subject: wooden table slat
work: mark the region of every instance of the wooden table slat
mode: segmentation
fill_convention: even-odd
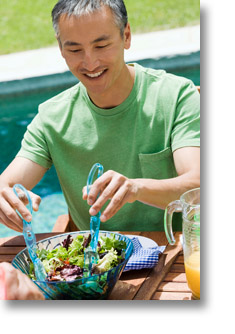
[[[180,254],[176,259],[175,263],[182,264],[184,264],[184,258],[183,254]]]
[[[19,253],[20,251],[24,249],[24,247],[1,247],[0,245],[0,255],[12,254],[15,255]]]
[[[190,292],[190,290],[186,282],[163,282],[159,285],[158,290],[158,291],[162,291],[181,292]]]
[[[7,255],[3,254],[5,255],[1,255],[0,259],[0,263],[3,262],[12,262],[13,258],[14,260],[15,255],[9,255],[5,254]]]
[[[170,270],[171,272],[180,273],[184,272],[185,270],[184,264],[174,263],[171,268]]]
[[[18,246],[23,247],[25,248],[26,246],[23,235],[18,235],[20,236],[16,236],[9,239],[10,238],[6,238],[0,239],[0,246],[8,247],[12,247]],[[58,235],[58,233],[49,232],[47,233],[42,233],[36,234],[36,241],[42,240],[49,237]]]
[[[149,300],[156,290],[163,279],[170,269],[171,266],[180,251],[181,251],[182,247],[179,241],[179,233],[176,233],[175,236],[176,241],[176,245],[173,247],[169,245],[167,246],[165,251],[164,254],[160,255],[159,261],[157,266],[154,267],[151,271],[149,276],[147,280],[144,281],[134,298],[136,300]]]
[[[132,300],[140,288],[143,283],[146,279],[151,269],[143,269],[135,272],[135,277],[133,280],[133,271],[126,272],[122,274],[121,278],[122,279],[118,281],[109,297],[110,300]]]
[[[154,300],[190,300],[192,299],[192,295],[191,293],[179,292],[161,292],[157,291],[152,297],[151,299]]]
[[[179,273],[167,272],[169,273],[165,276],[164,281],[169,282],[186,282],[186,277],[185,273]]]

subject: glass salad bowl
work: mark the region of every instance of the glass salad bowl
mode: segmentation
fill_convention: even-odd
[[[124,256],[121,263],[109,270],[101,273],[95,273],[90,276],[76,279],[68,281],[39,281],[35,279],[34,282],[43,293],[46,299],[61,300],[69,300],[73,299],[78,300],[92,300],[107,299],[113,288],[120,276],[133,251],[133,245],[131,239],[130,239],[124,235],[118,233],[107,231],[99,231],[99,241],[104,237],[110,237],[116,240],[125,242]],[[37,242],[37,249],[40,251],[44,249],[50,251],[60,247],[66,238],[70,235],[74,240],[76,237],[81,235],[87,238],[89,235],[90,231],[78,231],[76,232],[70,232],[47,238]],[[11,264],[16,268],[22,271],[25,275],[30,275],[32,265],[27,248],[25,248],[15,256]]]

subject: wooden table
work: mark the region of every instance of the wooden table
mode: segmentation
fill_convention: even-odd
[[[192,300],[192,295],[187,285],[184,267],[182,249],[179,240],[180,232],[175,232],[176,245],[172,246],[168,244],[166,237],[164,232],[131,232],[120,232],[125,234],[140,235],[150,238],[155,241],[159,245],[167,245],[164,253],[160,255],[158,264],[153,268],[126,272],[121,275],[121,277],[115,286],[109,298],[111,300]],[[15,255],[25,247],[23,236],[15,236],[17,237],[0,238],[0,262],[11,262]],[[37,242],[38,241],[48,237],[60,234],[57,232],[50,233],[41,233],[36,235]]]

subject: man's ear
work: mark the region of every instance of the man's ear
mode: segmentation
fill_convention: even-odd
[[[131,45],[131,30],[130,25],[128,22],[124,30],[124,47],[125,49],[129,49]]]

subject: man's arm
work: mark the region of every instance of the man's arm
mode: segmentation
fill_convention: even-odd
[[[16,157],[12,162],[0,176],[0,222],[8,227],[17,231],[22,232],[23,224],[22,226],[22,221],[16,212],[17,209],[26,221],[31,221],[32,218],[30,213],[26,207],[23,203],[14,193],[12,189],[14,184],[19,183],[23,185],[27,189],[31,189],[38,183],[45,173],[47,169],[41,166],[30,160],[20,157]],[[30,192],[33,204],[33,210],[37,211],[41,200],[40,197]]]
[[[97,214],[105,203],[110,199],[110,202],[106,208],[102,213],[101,217],[101,221],[105,222],[109,219],[126,203],[131,203],[135,201],[139,201],[149,205],[163,209],[172,201],[177,199],[186,191],[200,186],[200,147],[185,147],[176,150],[173,154],[175,166],[178,176],[174,178],[162,180],[150,179],[129,179],[119,173],[112,171],[108,171],[96,180],[90,190],[88,198],[87,196],[85,187],[83,191],[83,199],[87,199],[89,205],[92,205],[89,212],[92,215]],[[100,193],[100,195],[97,200],[98,193]]]
[[[180,198],[179,197],[188,190],[195,188],[200,187],[200,147],[185,147],[177,150],[173,154],[174,162],[178,176],[174,178],[162,180],[138,179],[139,185],[139,195],[138,200],[147,204],[155,206],[159,208],[164,209],[170,202]]]

